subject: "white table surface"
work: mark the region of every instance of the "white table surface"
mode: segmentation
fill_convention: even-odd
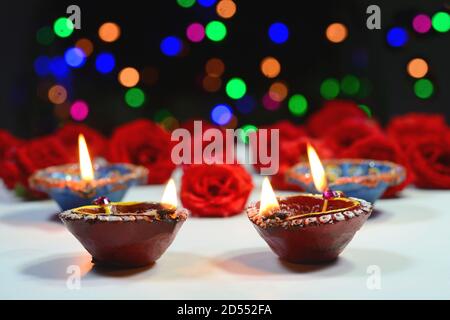
[[[99,269],[91,264],[89,255],[75,238],[53,216],[59,209],[53,201],[23,202],[0,189],[0,299],[244,299],[437,299],[450,299],[450,212],[449,207],[450,191],[417,190],[412,188],[405,190],[401,198],[376,202],[376,207],[379,212],[366,223],[336,262],[328,265],[314,266],[293,265],[280,261],[259,236],[244,214],[229,218],[189,218],[183,226],[173,244],[156,264],[149,268],[124,271],[108,271]],[[164,186],[147,186],[132,188],[124,200],[159,200]],[[70,264],[80,266],[82,273],[79,290],[67,287],[67,268]],[[369,289],[367,267],[376,264],[381,272],[381,289]],[[259,197],[261,179],[255,176],[255,188],[250,199],[255,200]]]

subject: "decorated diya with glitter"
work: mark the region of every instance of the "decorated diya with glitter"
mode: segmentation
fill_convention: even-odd
[[[93,263],[106,266],[125,267],[140,267],[152,264],[161,257],[174,240],[180,228],[188,216],[188,209],[176,208],[176,190],[172,180],[167,186],[161,202],[111,202],[105,197],[97,199],[93,205],[84,206],[62,212],[58,215],[68,229],[92,256]]]
[[[79,137],[79,151],[80,163],[49,167],[34,173],[29,180],[29,184],[34,189],[46,193],[57,202],[60,207],[65,210],[85,205],[91,204],[93,200],[101,196],[106,196],[112,201],[116,202],[121,200],[131,186],[145,183],[147,179],[148,171],[145,167],[128,164],[108,164],[108,163],[92,165],[84,138],[81,134]]]
[[[397,185],[402,183],[406,176],[406,170],[400,165],[386,161],[382,161],[359,159],[337,159],[335,160],[324,160],[323,163],[325,170],[329,188],[343,191],[346,195],[363,199],[372,203],[379,199],[388,187]],[[314,184],[309,164],[306,161],[298,164],[288,171],[286,177],[288,182],[299,186],[308,192],[314,193],[318,191]]]
[[[263,184],[263,188],[261,197],[262,201],[251,204],[247,209],[247,215],[259,234],[266,242],[275,254],[284,260],[294,263],[312,264],[333,261],[339,256],[370,215],[372,210],[372,205],[364,200],[344,196],[340,193],[338,197],[333,196],[327,199],[327,208],[323,210],[325,200],[322,195],[312,194],[302,194],[294,196],[276,198],[269,181],[265,180]]]

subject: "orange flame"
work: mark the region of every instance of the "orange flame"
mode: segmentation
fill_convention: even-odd
[[[79,159],[80,171],[82,180],[87,181],[92,181],[94,178],[94,172],[89,154],[89,153],[85,139],[83,135],[79,134],[78,138],[79,154]]]
[[[308,143],[307,147],[307,151],[309,162],[311,174],[313,178],[314,184],[317,191],[322,192],[327,188],[327,183],[325,171],[323,166],[318,155],[313,147]]]
[[[275,194],[268,178],[266,176],[263,181],[262,186],[260,205],[260,214],[264,215],[267,212],[271,210],[276,210],[280,209],[279,204],[276,198]]]
[[[172,207],[177,207],[178,203],[177,194],[175,183],[173,179],[170,179],[167,184],[164,191],[161,201],[162,204],[168,205]]]

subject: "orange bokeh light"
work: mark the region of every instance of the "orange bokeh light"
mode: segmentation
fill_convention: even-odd
[[[206,73],[211,77],[220,77],[223,73],[225,69],[225,66],[222,60],[218,58],[212,58],[208,60],[205,67]]]
[[[117,40],[120,36],[121,32],[120,27],[115,23],[111,22],[107,22],[103,24],[100,27],[98,32],[100,39],[106,42],[113,42]]]
[[[91,40],[84,38],[80,38],[75,44],[75,46],[83,51],[86,56],[90,56],[92,54],[93,50],[93,44]]]
[[[340,23],[332,23],[327,27],[326,32],[326,36],[329,41],[335,43],[339,43],[343,41],[347,38],[348,32],[347,28],[344,24]]]
[[[222,80],[220,78],[207,75],[203,78],[202,85],[205,91],[210,92],[216,92],[220,89],[222,84]]]
[[[288,87],[282,82],[274,82],[270,87],[269,91],[269,95],[271,99],[277,102],[281,102],[282,101],[287,97],[288,93]]]
[[[415,58],[410,61],[407,66],[407,71],[410,76],[416,78],[421,78],[425,76],[427,74],[428,70],[428,66],[427,62],[423,59],[419,58]]]
[[[48,97],[49,101],[55,104],[61,104],[65,102],[67,98],[67,92],[65,88],[63,86],[59,85],[55,85],[51,87],[48,92]]]
[[[236,4],[231,0],[223,0],[219,1],[216,7],[216,11],[218,15],[222,18],[226,19],[230,18],[234,16],[236,12]]]
[[[118,76],[119,81],[123,86],[128,87],[132,87],[136,85],[139,81],[140,77],[138,72],[135,68],[129,67],[128,67],[121,70]]]
[[[278,76],[281,70],[281,66],[278,60],[272,57],[267,57],[262,60],[260,67],[261,71],[264,75],[265,76],[269,78],[273,78]]]

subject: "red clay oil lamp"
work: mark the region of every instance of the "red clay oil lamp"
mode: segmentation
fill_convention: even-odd
[[[284,260],[295,263],[319,263],[331,261],[337,258],[371,214],[372,206],[369,202],[356,198],[346,197],[340,192],[333,191],[327,188],[325,172],[318,156],[312,147],[308,145],[308,155],[316,189],[322,191],[322,194],[303,194],[287,197],[276,197],[268,179],[264,178],[261,195],[261,201],[250,205],[247,209],[247,214],[258,232],[267,243],[274,253]]]
[[[175,183],[171,179],[167,185],[164,193],[161,202],[110,202],[105,196],[95,200],[93,205],[84,206],[62,212],[59,216],[68,229],[80,242],[92,256],[95,264],[124,267],[139,267],[154,263],[166,250],[175,238],[178,231],[188,216],[188,210],[181,208],[177,208],[177,199]]]

